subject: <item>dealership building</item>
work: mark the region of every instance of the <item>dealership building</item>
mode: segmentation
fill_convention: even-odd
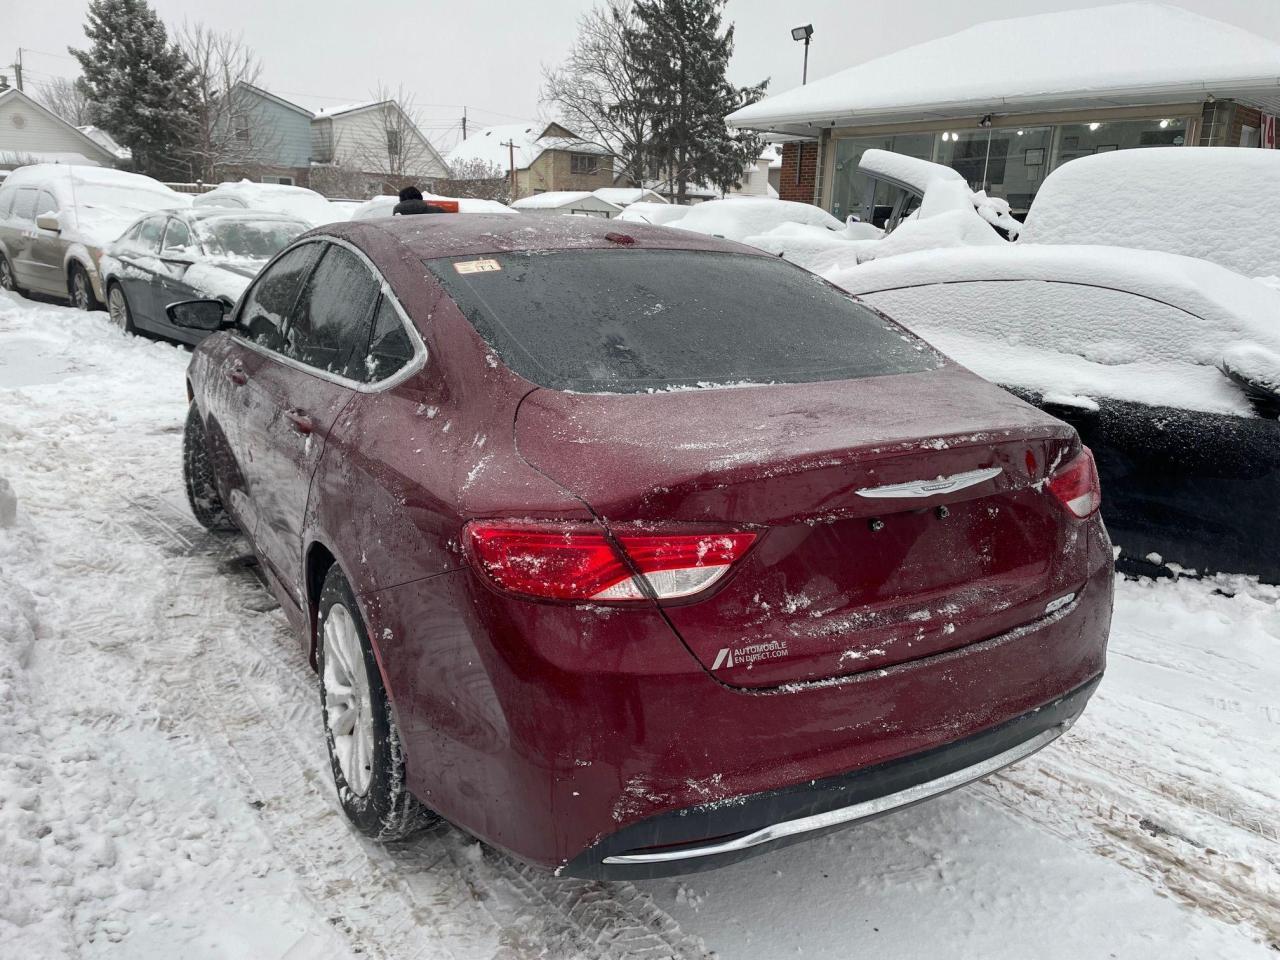
[[[779,191],[781,198],[818,204],[842,219],[852,214],[868,220],[888,202],[888,184],[875,185],[857,169],[864,150],[880,148],[949,165],[961,173],[974,189],[1007,199],[1016,214],[1024,213],[1047,174],[1068,160],[1105,151],[1160,146],[1275,147],[1280,99],[1280,45],[1232,25],[1162,3],[1127,3],[989,22],[864,63],[740,109],[728,118],[733,127],[758,131],[784,146]]]

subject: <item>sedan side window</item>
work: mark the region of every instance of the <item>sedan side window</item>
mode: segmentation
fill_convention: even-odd
[[[378,296],[379,284],[373,273],[358,256],[343,247],[330,245],[303,291],[290,321],[283,354],[324,372],[360,381],[365,378],[364,364],[369,342],[373,309]]]
[[[35,216],[40,216],[51,213],[56,214],[60,208],[54,196],[47,191],[41,190],[38,195]]]
[[[414,355],[414,346],[400,314],[391,298],[385,295],[380,300],[374,317],[368,353],[359,379],[371,383],[386,379],[410,361]]]
[[[17,219],[30,221],[34,220],[37,195],[37,191],[33,188],[24,188],[18,190],[14,203],[13,216]]]
[[[189,228],[183,221],[176,219],[170,219],[164,236],[162,251],[184,252],[193,246],[192,236]]]
[[[263,272],[245,295],[236,322],[235,331],[242,338],[270,350],[281,352],[284,346],[286,321],[293,309],[301,288],[319,257],[322,245],[318,243],[305,243],[288,251]]]
[[[159,251],[160,241],[166,218],[162,216],[150,218],[143,222],[138,238],[137,245],[138,252],[146,254],[154,254]]]

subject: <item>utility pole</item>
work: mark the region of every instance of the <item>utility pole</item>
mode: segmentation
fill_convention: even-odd
[[[516,174],[516,169],[514,163],[514,151],[515,145],[512,138],[507,141],[499,145],[509,147],[509,158],[510,180],[511,198],[513,202],[518,198],[518,192]]]
[[[461,122],[462,140],[465,141],[467,137],[467,109],[465,105],[463,108],[463,114]]]
[[[17,62],[13,65],[15,72],[16,89],[20,92],[24,90],[23,80],[23,49],[19,47],[17,53]]]

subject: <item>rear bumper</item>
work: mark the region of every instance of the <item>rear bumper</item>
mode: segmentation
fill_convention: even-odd
[[[602,879],[647,879],[712,869],[913,805],[985,777],[1040,750],[1072,726],[1101,680],[1100,675],[1060,699],[984,732],[924,752],[846,774],[712,804],[671,811],[631,825],[597,842],[558,872],[571,876]]]

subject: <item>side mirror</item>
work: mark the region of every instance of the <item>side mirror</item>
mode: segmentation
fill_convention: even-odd
[[[1277,415],[1280,411],[1280,355],[1264,347],[1246,343],[1238,343],[1230,346],[1224,351],[1218,365],[1220,370],[1229,378],[1239,385],[1256,408],[1265,416]]]
[[[61,233],[60,221],[56,215],[47,213],[37,216],[36,221],[36,226],[40,229],[57,233]]]
[[[160,259],[167,263],[188,266],[192,265],[196,262],[195,258],[183,248],[169,248],[161,251]]]
[[[166,306],[166,313],[171,323],[181,328],[209,331],[216,331],[224,328],[227,324],[227,307],[222,301],[211,299],[200,299],[173,303]]]

